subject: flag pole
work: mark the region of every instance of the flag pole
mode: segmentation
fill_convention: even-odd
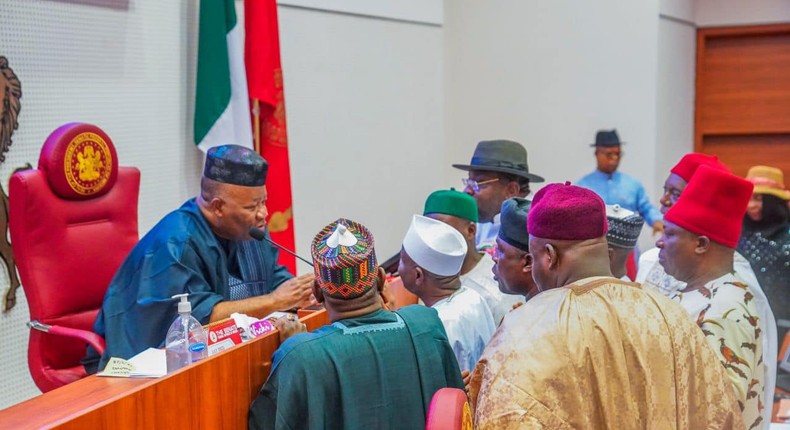
[[[254,121],[253,119],[254,129],[254,149],[256,153],[261,154],[261,146],[260,123],[260,102],[257,98],[253,98],[253,106],[252,110]]]

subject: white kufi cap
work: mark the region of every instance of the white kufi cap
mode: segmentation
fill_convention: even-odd
[[[403,241],[403,247],[407,254],[417,265],[431,273],[441,276],[451,276],[459,273],[467,252],[467,243],[463,236],[453,227],[440,221],[419,215],[414,215],[410,226]]]

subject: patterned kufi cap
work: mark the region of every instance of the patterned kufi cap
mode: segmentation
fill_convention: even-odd
[[[608,223],[607,241],[610,246],[621,248],[634,248],[636,244],[644,223],[644,219],[634,212],[616,205],[606,205],[606,212]]]
[[[343,217],[326,226],[317,234],[312,243],[311,250],[316,278],[319,286],[327,296],[342,299],[353,299],[361,296],[374,286],[378,268],[375,254],[373,237],[367,228],[361,224]]]
[[[223,183],[235,185],[252,187],[265,185],[268,164],[264,158],[251,149],[237,145],[224,145],[211,148],[207,153],[203,176],[207,178]]]

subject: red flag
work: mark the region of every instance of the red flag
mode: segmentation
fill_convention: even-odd
[[[271,236],[274,241],[289,249],[294,250],[294,233],[291,188],[286,123],[280,53],[278,24],[276,0],[245,0],[245,58],[249,98],[260,101],[260,108],[258,114],[260,121],[260,153],[269,163],[267,182],[268,199],[267,204],[269,215],[268,225]],[[279,253],[279,263],[285,265],[292,273],[296,273],[296,263],[294,257],[284,252]],[[256,112],[252,113],[255,121]]]

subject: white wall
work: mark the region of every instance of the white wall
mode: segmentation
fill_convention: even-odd
[[[276,0],[279,6],[289,6],[340,13],[358,16],[364,16],[426,24],[441,25],[443,21],[443,0],[378,0],[374,1],[366,0]]]
[[[93,6],[84,1],[0,0],[0,55],[6,56],[22,84],[20,123],[6,160],[0,167],[0,182],[6,191],[11,170],[26,163],[37,164],[40,148],[48,134],[63,123],[74,121],[95,123],[104,129],[114,141],[121,164],[138,166],[142,173],[139,207],[140,233],[147,231],[158,219],[196,191],[202,155],[191,144],[191,114],[188,102],[195,75],[188,70],[189,49],[188,30],[194,33],[194,3],[167,1],[107,1],[106,5],[127,5],[121,8]],[[39,393],[28,374],[26,353],[28,331],[25,325],[29,317],[23,289],[18,289],[16,307],[0,316],[0,330],[4,335],[0,356],[4,369],[0,382],[0,409]],[[4,292],[8,286],[5,269],[0,267],[0,285]]]
[[[687,0],[659,0],[659,12],[660,16],[672,19],[687,21],[689,24],[693,24],[696,2],[696,0],[691,1]]]
[[[654,160],[656,137],[656,60],[658,0],[646,1],[612,0],[596,2],[557,1],[524,1],[520,2],[463,0],[445,3],[445,133],[449,146],[448,156],[451,162],[467,162],[478,140],[493,138],[510,138],[523,143],[528,150],[530,170],[553,182],[577,179],[596,168],[592,150],[589,146],[598,129],[616,127],[622,139],[628,143],[620,169],[639,178],[647,189],[655,189]],[[455,183],[462,173],[456,170],[449,179]]]
[[[696,29],[689,19],[693,19],[693,12],[690,8],[684,9],[665,9],[664,4],[669,2],[662,2],[662,12],[658,22],[658,33],[656,99],[656,144],[654,156],[655,170],[653,180],[655,187],[646,191],[657,206],[663,184],[670,170],[684,154],[693,151],[696,43]],[[653,248],[656,238],[644,230],[638,245],[642,249]]]
[[[695,21],[698,27],[706,27],[784,23],[790,22],[790,1],[786,0],[695,0]]]
[[[436,168],[444,160],[442,98],[442,27],[361,17],[279,6],[283,69],[292,172],[297,251],[309,257],[310,241],[322,227],[340,217],[347,217],[365,224],[374,233],[378,258],[383,261],[398,252],[412,214],[419,212],[428,193],[442,184],[441,170]]]
[[[684,154],[693,151],[695,79],[696,29],[688,24],[667,19],[660,19],[658,45],[657,102],[656,121],[657,119],[655,160],[656,166],[656,175],[654,179],[657,187],[650,195],[657,195],[670,170]]]

